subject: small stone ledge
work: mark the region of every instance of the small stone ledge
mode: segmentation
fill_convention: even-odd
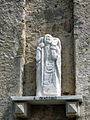
[[[44,97],[32,96],[11,96],[12,101],[17,102],[29,102],[31,104],[59,104],[66,103],[68,101],[75,101],[82,102],[83,101],[83,97],[80,95],[72,95],[70,96],[48,96]]]
[[[27,112],[27,103],[31,104],[32,105],[50,105],[61,104],[65,104],[66,106],[66,116],[70,118],[71,117],[79,117],[80,115],[80,106],[83,101],[83,97],[80,95],[73,95],[69,96],[48,96],[44,97],[32,96],[11,96],[11,100],[14,102],[15,108],[14,106],[15,110],[14,110],[17,117],[28,117]]]

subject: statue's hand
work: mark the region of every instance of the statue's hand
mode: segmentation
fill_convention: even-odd
[[[44,43],[40,43],[39,46],[41,48],[43,48],[45,46]]]

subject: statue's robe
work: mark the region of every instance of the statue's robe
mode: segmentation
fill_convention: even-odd
[[[60,66],[61,68],[60,61],[61,63],[60,58],[60,48],[61,50],[60,46],[59,39],[54,39],[52,43],[47,45],[47,46],[44,47],[44,62],[45,60],[44,65],[44,72],[43,87],[43,94],[47,96],[55,96],[53,95],[57,96],[60,96],[61,94],[61,79]]]

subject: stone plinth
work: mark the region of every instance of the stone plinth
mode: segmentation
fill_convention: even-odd
[[[22,103],[24,103],[24,105],[28,103],[31,105],[50,105],[61,104],[65,104],[66,106],[66,116],[69,117],[75,117],[80,116],[80,108],[79,110],[80,106],[80,103],[83,102],[83,97],[80,95],[74,95],[70,96],[51,96],[45,97],[31,96],[19,96],[21,97],[17,96],[11,96],[12,101],[16,104],[19,102],[19,104]],[[20,113],[20,116],[19,115],[19,110],[18,113],[16,113],[15,113],[17,117],[19,116],[19,117],[24,117],[22,116],[21,115]],[[24,110],[24,107],[23,108]],[[23,114],[24,116],[24,113]],[[17,115],[18,114],[18,116]]]

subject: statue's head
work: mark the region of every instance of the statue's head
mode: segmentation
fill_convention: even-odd
[[[44,40],[45,44],[50,44],[52,42],[53,38],[50,34],[46,34],[44,37]]]

